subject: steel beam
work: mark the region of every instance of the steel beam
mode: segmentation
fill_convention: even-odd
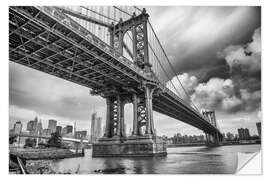
[[[68,10],[63,8],[55,7],[64,13],[80,19],[96,24],[102,26],[109,28],[112,28],[112,25],[108,23],[101,21],[95,18],[90,17],[81,13],[71,10]]]

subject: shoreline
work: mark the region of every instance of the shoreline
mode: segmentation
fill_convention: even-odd
[[[204,143],[200,144],[176,144],[168,145],[167,148],[183,147],[195,147],[202,146],[206,146],[206,144]],[[230,143],[226,143],[221,145],[222,146],[228,146],[243,145],[254,145],[256,144],[261,145],[261,143],[236,143],[228,144]]]
[[[49,148],[43,149],[30,148],[24,149],[14,149],[10,148],[9,150],[9,154],[17,156],[25,160],[49,160],[62,159],[69,158],[82,157],[84,156],[84,152],[81,152],[77,153],[73,152],[68,149]]]

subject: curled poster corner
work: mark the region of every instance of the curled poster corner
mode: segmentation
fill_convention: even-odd
[[[238,153],[238,164],[236,172],[236,174],[244,175],[245,174],[261,175],[262,174],[261,157],[261,151],[257,151],[259,152],[251,153]]]

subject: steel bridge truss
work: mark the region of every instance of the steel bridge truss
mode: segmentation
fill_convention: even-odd
[[[9,7],[9,55],[10,61],[47,73],[92,89],[91,93],[106,98],[107,112],[105,138],[125,138],[124,111],[124,105],[130,101],[133,105],[133,136],[141,136],[145,134],[155,136],[155,132],[153,118],[153,110],[187,123],[202,130],[219,140],[222,136],[216,125],[210,122],[198,112],[158,81],[151,69],[148,54],[147,24],[148,14],[143,10],[142,14],[137,16],[133,15],[129,20],[120,22],[109,27],[109,31],[111,35],[111,46],[105,43],[62,12],[59,8],[49,7]],[[123,36],[128,31],[132,31],[133,47],[131,52],[133,59],[133,63],[123,56],[123,47],[124,49]]]

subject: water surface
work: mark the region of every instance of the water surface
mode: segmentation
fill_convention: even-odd
[[[67,159],[57,160],[53,160],[53,169],[59,172],[74,172],[78,170],[79,174],[130,174],[138,173],[139,174],[230,174],[234,173],[237,167],[237,156],[238,152],[248,153],[260,151],[260,145],[234,145],[235,146],[207,147],[203,146],[199,147],[187,147],[167,148],[168,154],[166,157],[123,157],[101,158],[92,158],[92,149],[85,150],[85,157]]]

